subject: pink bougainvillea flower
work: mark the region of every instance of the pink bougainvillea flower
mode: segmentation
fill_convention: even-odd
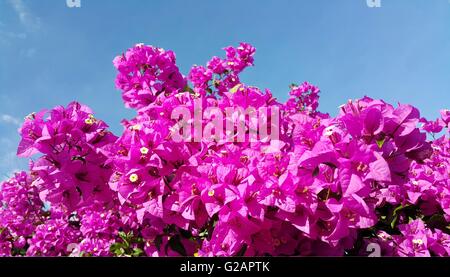
[[[213,56],[205,65],[194,65],[185,77],[178,68],[174,52],[139,43],[112,60],[117,72],[115,81],[126,107],[137,110],[135,117],[122,120],[123,130],[119,137],[109,132],[107,124],[96,118],[91,108],[77,102],[30,114],[19,129],[20,139],[16,155],[31,158],[28,172],[19,172],[0,184],[0,256],[185,256],[370,255],[369,246],[375,242],[380,246],[381,256],[450,256],[450,141],[449,136],[450,112],[442,109],[440,118],[431,120],[421,117],[418,108],[405,104],[393,105],[367,96],[349,101],[338,108],[338,114],[334,116],[319,112],[320,89],[307,82],[291,85],[288,100],[279,102],[271,91],[244,83],[240,73],[254,64],[255,47],[246,43],[224,48],[224,57]],[[251,116],[251,111],[258,111],[257,117]]]

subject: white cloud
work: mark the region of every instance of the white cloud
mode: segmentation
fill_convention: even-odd
[[[0,42],[7,42],[11,39],[20,39],[22,40],[27,38],[27,34],[25,33],[19,33],[4,31],[0,30]]]
[[[0,144],[2,147],[0,151],[0,182],[10,178],[14,172],[20,171],[19,168],[22,168],[24,161],[20,160],[17,156],[15,150],[16,144],[13,140],[9,138],[4,137],[0,139]]]
[[[11,124],[19,126],[19,124],[20,126],[22,121],[15,117],[7,114],[0,114],[0,123]]]
[[[40,28],[41,22],[40,18],[33,15],[29,10],[22,0],[9,0],[9,2],[14,10],[18,16],[20,21],[23,25],[29,29],[35,30]]]
[[[31,58],[35,56],[37,50],[35,49],[37,48],[30,48],[26,49],[22,49],[20,53],[20,55],[24,57]]]

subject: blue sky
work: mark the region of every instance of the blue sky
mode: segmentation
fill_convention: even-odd
[[[367,95],[394,103],[409,103],[419,107],[425,117],[436,118],[440,108],[450,108],[450,0],[381,0],[381,8],[369,8],[364,0],[291,0],[257,0],[197,1],[81,0],[81,8],[68,8],[65,0],[0,0],[0,179],[15,169],[26,168],[26,161],[14,158],[18,138],[17,129],[23,117],[32,112],[77,100],[92,107],[98,118],[104,119],[117,134],[121,131],[120,119],[133,117],[133,112],[123,107],[120,94],[114,87],[115,71],[111,62],[114,57],[139,41],[176,51],[178,64],[185,75],[193,64],[204,64],[212,55],[222,55],[222,47],[245,41],[253,44],[257,49],[254,66],[243,73],[243,80],[247,83],[271,90],[281,101],[286,99],[289,83],[307,80],[319,86],[322,91],[320,110],[335,114],[339,105],[351,98],[358,98]]]

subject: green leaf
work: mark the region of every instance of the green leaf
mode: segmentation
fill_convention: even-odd
[[[384,139],[376,140],[376,142],[377,146],[381,149],[383,146],[386,140],[386,137],[382,138]]]
[[[122,253],[125,253],[124,246],[122,243],[115,243],[110,246],[110,252],[116,255],[116,256],[120,256],[124,254]]]
[[[121,247],[119,247],[120,243],[113,243],[115,244],[111,244],[110,247],[110,251],[113,252],[119,248]]]
[[[409,204],[404,205],[406,206],[401,205],[395,208],[393,212],[394,217],[396,215],[398,215],[396,214],[405,208],[409,207],[411,205]]]
[[[128,249],[130,246],[130,244],[128,240],[125,240],[123,244],[124,245],[124,249]]]
[[[134,237],[132,240],[133,243],[144,243],[144,239],[141,237]]]
[[[125,241],[127,238],[127,234],[124,232],[122,231],[121,230],[118,234],[121,239]]]
[[[203,237],[207,237],[208,235],[208,230],[206,229],[198,234],[200,235],[198,236]]]
[[[398,219],[398,215],[395,215],[390,224],[391,228],[394,229],[397,221]]]
[[[232,88],[230,89],[230,93],[234,93],[233,94],[237,92],[238,90],[242,85],[243,84],[238,84],[236,85]]]
[[[393,210],[392,215],[392,219],[390,225],[392,229],[394,229],[397,223],[399,214],[402,210],[410,206],[408,203],[407,205],[403,206],[404,205],[400,205]]]
[[[141,256],[142,253],[143,255],[144,251],[142,249],[138,248],[134,248],[133,251],[132,257],[133,255],[133,257],[137,257]]]

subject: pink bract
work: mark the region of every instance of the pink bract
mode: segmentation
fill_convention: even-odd
[[[241,83],[239,74],[254,63],[255,47],[242,42],[238,47],[225,47],[226,57],[214,57],[204,66],[193,66],[187,76],[181,74],[176,64],[175,53],[140,43],[112,61],[118,72],[115,82],[122,95],[125,106],[137,110],[137,117],[123,121],[124,131],[119,137],[112,134],[104,122],[96,118],[90,108],[77,102],[28,115],[20,130],[21,139],[17,153],[19,157],[31,157],[29,172],[20,172],[0,185],[0,256],[188,256],[339,255],[369,255],[365,247],[371,243],[378,243],[384,256],[450,256],[450,142],[449,138],[450,112],[442,109],[440,119],[430,120],[421,117],[418,109],[406,104],[393,105],[367,96],[342,105],[337,116],[333,117],[318,110],[320,89],[306,82],[292,86],[286,103],[278,102],[269,90],[263,90]],[[177,141],[172,138],[172,129],[182,118],[172,118],[171,111],[181,107],[194,114],[196,102],[200,102],[203,109],[214,108],[224,111],[234,107],[280,110],[278,141],[265,137],[256,142],[219,139],[213,142],[209,139]],[[254,121],[240,117],[247,135]],[[213,120],[203,117],[198,124],[204,129]]]

